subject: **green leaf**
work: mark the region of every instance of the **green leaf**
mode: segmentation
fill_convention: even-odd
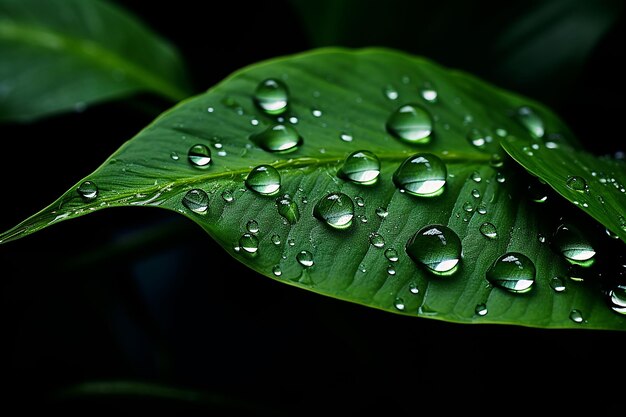
[[[548,140],[544,143],[536,141],[511,137],[501,143],[505,150],[518,162],[532,174],[548,184],[561,195],[566,198],[605,226],[611,232],[626,242],[626,163],[622,160],[615,159],[607,156],[597,157],[583,150],[577,149],[566,144]]]
[[[375,48],[358,50],[328,48],[272,60],[246,67],[203,94],[184,101],[159,117],[51,205],[0,236],[0,242],[8,242],[57,223],[106,208],[121,206],[152,206],[172,210],[196,222],[233,257],[263,275],[300,288],[395,313],[462,323],[497,323],[549,328],[626,329],[625,317],[610,308],[606,294],[612,287],[604,281],[586,277],[605,265],[605,248],[624,243],[596,233],[589,222],[574,221],[584,235],[575,243],[588,242],[597,250],[597,262],[589,268],[570,264],[562,254],[572,249],[551,245],[541,236],[552,236],[565,213],[570,220],[581,211],[562,198],[551,198],[545,203],[536,203],[526,191],[533,178],[503,151],[498,142],[504,136],[529,137],[529,129],[515,117],[526,105],[538,111],[545,132],[559,132],[565,144],[577,146],[574,136],[556,115],[539,103],[492,86],[468,74],[444,68],[434,62],[395,51]],[[527,292],[513,293],[486,280],[494,261],[511,251],[525,269],[513,273],[537,271],[535,281]],[[413,177],[397,171],[402,164],[408,169],[424,164],[404,162],[419,154],[436,167],[439,158],[446,170],[432,173],[422,185],[435,195],[427,197],[400,191],[397,185]],[[455,264],[455,242],[462,246],[462,260],[446,274],[432,274],[428,266],[443,272]],[[413,238],[417,231],[430,225],[439,225],[429,236]],[[507,263],[490,272],[491,278],[506,278]],[[275,175],[280,177],[280,189],[273,195],[259,195],[254,188],[271,194]],[[418,142],[402,141],[393,132],[394,126],[410,137]],[[559,277],[566,290],[555,291],[553,277]],[[380,160],[380,175],[374,180],[376,163],[371,154]],[[354,153],[353,165],[344,169],[344,160]],[[408,182],[405,187],[419,191],[418,182]],[[394,114],[409,103],[411,112]],[[289,151],[275,152],[283,145],[295,146]],[[435,246],[443,239],[450,244],[443,248]],[[434,193],[443,178],[446,186]],[[208,271],[221,265],[203,265]],[[416,262],[426,254],[425,265]],[[359,170],[364,160],[370,168]],[[259,179],[249,173],[258,171]],[[426,253],[434,243],[433,253]]]
[[[185,70],[177,50],[123,10],[102,0],[0,0],[0,111],[0,121],[27,121],[55,113],[84,108],[88,104],[104,101],[144,91],[152,92],[170,100],[178,101],[190,95]]]

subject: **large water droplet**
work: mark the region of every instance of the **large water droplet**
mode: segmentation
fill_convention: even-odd
[[[393,180],[395,184],[400,190],[416,196],[433,196],[438,195],[443,192],[446,181],[447,173],[447,169],[445,164],[440,158],[433,154],[427,153],[412,155],[404,161],[393,174]]]
[[[384,253],[385,257],[390,261],[393,262],[397,262],[399,258],[396,249],[392,248],[387,248]]]
[[[313,212],[314,216],[328,225],[336,229],[344,229],[349,227],[352,223],[354,215],[354,204],[351,198],[345,194],[341,193],[330,193],[318,201],[314,208]]]
[[[543,120],[537,114],[534,110],[527,106],[523,106],[517,109],[516,116],[517,120],[527,129],[531,136],[535,138],[540,138],[544,136],[545,130]]]
[[[370,243],[376,248],[380,248],[384,247],[385,243],[383,236],[378,233],[374,232],[370,234],[369,239]]]
[[[300,265],[301,265],[308,268],[314,265],[314,261],[312,253],[306,250],[302,250],[296,255],[296,259]]]
[[[417,231],[408,241],[405,248],[408,255],[413,261],[426,267],[430,272],[438,274],[450,274],[454,272],[462,256],[462,247],[461,242],[458,236],[453,230],[446,226],[442,225],[428,225]]]
[[[92,181],[86,180],[79,185],[77,189],[78,194],[82,197],[83,200],[87,201],[95,199],[98,195],[99,190],[96,184]]]
[[[196,144],[189,149],[188,154],[188,159],[191,164],[197,167],[206,167],[210,164],[211,160],[211,151],[206,145],[202,144]]]
[[[406,104],[397,109],[389,118],[386,125],[388,131],[397,137],[405,141],[412,143],[426,143],[430,140],[430,136],[432,132],[433,124],[431,116],[427,110],[416,104]]]
[[[475,314],[480,315],[478,316],[483,316],[487,315],[488,311],[488,309],[485,303],[480,303],[475,306]]]
[[[276,124],[259,133],[253,134],[250,136],[250,140],[258,146],[269,152],[286,153],[294,150],[303,143],[302,138],[293,126],[281,124]]]
[[[566,181],[566,183],[567,187],[575,191],[582,192],[587,192],[588,190],[588,186],[587,182],[583,177],[579,176],[569,176]]]
[[[258,238],[254,234],[250,233],[244,233],[239,240],[239,247],[244,251],[249,254],[254,254],[258,251],[259,243]]]
[[[272,165],[259,165],[251,170],[245,181],[246,186],[253,191],[262,195],[274,195],[280,190],[281,180],[279,172]]]
[[[564,292],[566,288],[564,278],[557,276],[551,278],[550,283],[549,283],[551,288],[556,292]]]
[[[615,285],[607,291],[607,297],[610,308],[614,311],[621,314],[626,315],[626,285]]]
[[[576,323],[582,323],[584,322],[584,318],[583,315],[581,311],[577,309],[573,309],[570,311],[569,318]]]
[[[594,249],[589,242],[584,236],[581,231],[571,224],[562,224],[557,227],[553,237],[553,242],[556,247],[567,260],[574,263],[584,263],[592,259],[596,253]]]
[[[489,239],[494,239],[498,237],[496,226],[489,222],[485,222],[480,225],[479,230],[481,234]]]
[[[372,152],[365,150],[361,150],[352,153],[347,157],[339,171],[338,175],[343,178],[352,182],[365,185],[372,185],[376,182],[380,173],[380,162],[377,156]]]
[[[396,297],[394,301],[394,306],[397,310],[404,311],[405,309],[405,303],[402,297]]]
[[[486,276],[487,280],[492,284],[496,286],[515,293],[524,293],[530,291],[535,281],[536,269],[534,263],[526,256],[520,253],[514,252],[508,252],[497,259],[490,267],[487,271]]]
[[[297,204],[289,195],[285,194],[285,195],[277,199],[276,202],[277,209],[279,214],[284,218],[291,224],[296,224],[300,217],[299,209]]]
[[[258,85],[254,93],[254,103],[265,112],[272,115],[282,114],[288,108],[288,98],[289,94],[287,86],[281,81],[276,79],[271,78],[263,81]]]
[[[185,195],[182,200],[182,204],[188,209],[196,213],[200,214],[204,214],[207,212],[209,203],[209,198],[206,192],[200,189],[193,189],[188,191]]]

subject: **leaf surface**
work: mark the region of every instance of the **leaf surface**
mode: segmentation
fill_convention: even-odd
[[[0,121],[27,121],[55,113],[83,109],[86,105],[143,91],[151,92],[177,102],[190,94],[184,66],[175,48],[122,9],[101,0],[0,0],[0,116]]]
[[[507,137],[528,138],[533,131],[516,116],[529,105],[540,114],[544,131],[559,132],[565,144],[578,150],[577,141],[558,117],[542,105],[490,85],[466,73],[447,69],[429,60],[386,49],[373,48],[356,50],[329,48],[276,59],[246,67],[203,94],[184,101],[156,119],[93,172],[48,207],[0,236],[0,241],[7,242],[68,219],[108,207],[125,206],[154,206],[174,211],[195,221],[232,256],[266,277],[322,294],[396,313],[462,323],[497,323],[549,328],[626,329],[624,317],[609,307],[606,285],[594,279],[581,279],[561,253],[550,245],[550,238],[561,218],[548,213],[581,213],[564,199],[551,198],[549,204],[535,202],[526,191],[533,178],[501,149],[500,140]],[[439,158],[446,167],[445,184],[434,196],[425,197],[400,191],[398,167],[423,156]],[[528,292],[513,293],[486,279],[495,260],[510,252],[526,256],[537,273]],[[403,141],[387,126],[392,114],[409,103],[431,119],[431,133],[420,143]],[[412,259],[427,254],[427,247],[418,245],[407,253],[407,245],[418,230],[430,226],[448,228],[461,244],[462,256],[454,269],[447,270],[454,262],[454,236],[432,235],[448,242],[441,253],[436,245],[427,264],[439,266],[441,274]],[[380,162],[380,174],[373,184],[355,183],[342,174],[346,157],[359,150],[375,154]],[[269,79],[288,88],[288,110],[279,114],[267,114],[254,100],[258,85]],[[258,135],[278,125],[283,131],[296,132],[302,140],[290,152],[267,151],[278,142],[265,143]],[[274,167],[280,177],[280,189],[270,196],[253,192],[254,184],[269,192],[273,182],[253,182],[250,173],[258,167]],[[422,137],[429,124],[422,119],[408,130]],[[606,236],[595,244],[600,256],[605,243],[624,244]],[[200,167],[209,158],[193,146],[202,144],[211,152],[210,163]],[[554,290],[557,276],[565,291]],[[341,200],[329,198],[333,193],[342,193]],[[220,269],[221,265],[205,265],[209,269]],[[339,230],[327,224],[344,225]]]

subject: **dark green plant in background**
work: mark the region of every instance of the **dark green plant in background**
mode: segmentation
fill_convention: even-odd
[[[215,304],[209,315],[223,317],[222,325],[229,328],[230,302],[238,304],[252,284],[267,306],[279,295],[291,298],[294,286],[341,300],[363,315],[358,304],[393,313],[374,316],[397,335],[417,324],[410,316],[434,319],[427,322],[509,324],[512,332],[535,328],[604,330],[597,338],[617,336],[625,329],[626,290],[623,241],[626,236],[626,166],[615,142],[594,140],[612,131],[603,123],[591,122],[614,105],[589,87],[587,71],[601,52],[600,47],[620,33],[622,2],[555,1],[518,4],[501,11],[485,4],[401,2],[293,2],[270,10],[268,18],[252,17],[248,25],[261,35],[270,35],[260,21],[285,21],[270,27],[279,32],[303,26],[302,39],[293,39],[289,50],[266,49],[263,56],[238,57],[208,78],[197,70],[220,65],[226,58],[204,48],[194,49],[185,65],[180,52],[118,6],[99,1],[0,1],[0,115],[7,137],[19,135],[29,142],[6,150],[27,165],[33,179],[7,195],[20,202],[0,238],[3,250],[84,220],[56,224],[109,208],[159,212],[152,225],[123,238],[103,246],[98,234],[125,224],[117,217],[99,217],[107,226],[75,231],[76,241],[87,236],[93,251],[64,240],[46,271],[49,277],[89,277],[99,283],[120,269],[130,271],[134,289],[120,277],[107,296],[94,296],[101,316],[109,317],[118,299],[153,340],[168,339],[160,309],[158,276],[228,279],[228,284],[209,283],[212,294],[178,297],[182,303]],[[231,386],[226,378],[199,385],[209,390],[189,391],[190,402],[225,412],[291,410],[269,399],[247,393],[245,383]],[[78,123],[81,136],[66,163],[82,159],[85,166],[67,167],[64,194],[38,168],[49,153],[32,133],[53,135],[59,148]],[[134,382],[77,385],[54,398],[73,398],[96,392],[183,401],[184,391]],[[154,343],[161,361],[180,361],[168,340]],[[156,382],[174,383],[180,364],[163,365]],[[263,275],[290,286],[265,289],[249,278]],[[14,261],[10,277],[33,277],[35,272]],[[351,318],[331,330],[351,340]],[[123,378],[126,373],[94,373],[86,379]],[[162,245],[193,253],[163,256]],[[406,28],[408,15],[416,16],[417,33]],[[214,245],[194,233],[195,228],[208,232]],[[303,325],[298,306],[290,305],[290,313]],[[270,309],[265,316],[270,322],[284,315]],[[458,331],[457,327],[439,327],[439,335]],[[25,259],[36,260],[38,251],[25,250]],[[598,108],[591,110],[587,101],[594,94]],[[160,259],[146,263],[144,250]],[[100,129],[118,125],[100,139]],[[25,219],[25,205],[37,208]],[[139,219],[125,210],[119,218]],[[148,378],[143,371],[126,379]],[[321,313],[333,318],[335,306]],[[378,370],[372,374],[384,378],[391,374]],[[195,387],[184,375],[181,383]],[[60,385],[80,382],[74,377]]]

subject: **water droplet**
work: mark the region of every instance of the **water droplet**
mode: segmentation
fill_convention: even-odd
[[[259,232],[259,225],[257,221],[253,219],[250,219],[246,224],[246,230],[251,233],[256,234]]]
[[[376,248],[380,248],[384,247],[385,243],[383,236],[378,233],[375,232],[370,234],[369,239],[370,243]]]
[[[279,235],[275,234],[271,236],[271,240],[274,245],[278,245],[277,246],[281,244],[281,239]]]
[[[483,203],[480,203],[477,208],[477,210],[476,210],[479,214],[484,215],[488,212],[487,206]]]
[[[569,261],[575,263],[584,263],[592,259],[596,253],[594,249],[589,242],[584,236],[581,231],[571,224],[562,224],[557,227],[553,237],[553,243],[562,255]]]
[[[250,136],[250,140],[258,146],[269,152],[286,153],[294,150],[303,143],[302,138],[293,126],[281,124],[276,124],[259,133],[253,134]]]
[[[346,158],[338,173],[340,177],[352,182],[365,185],[372,185],[376,182],[380,173],[380,162],[377,156],[372,152],[365,150],[360,150],[352,153]]]
[[[300,214],[298,206],[296,202],[286,193],[285,195],[277,199],[276,202],[277,209],[279,214],[289,222],[289,224],[296,224],[300,217]]]
[[[282,271],[279,265],[275,265],[272,269],[273,274],[278,277],[282,275]]]
[[[170,154],[170,158],[173,160],[179,160],[179,156],[177,152],[172,151]]]
[[[566,181],[566,183],[567,187],[573,190],[580,192],[587,192],[588,190],[588,186],[587,182],[583,177],[579,176],[569,176]]]
[[[489,222],[485,222],[480,225],[479,230],[481,234],[489,239],[494,239],[498,237],[496,226]]]
[[[352,224],[352,220],[354,216],[354,204],[351,198],[345,194],[341,193],[330,193],[318,201],[314,208],[313,214],[318,219],[325,222],[328,225],[336,229],[343,229],[347,228]]]
[[[206,145],[202,144],[196,144],[189,149],[188,154],[188,159],[191,164],[197,167],[206,167],[210,164],[211,160],[211,151]]]
[[[609,305],[612,310],[618,313],[622,314],[626,314],[626,285],[621,284],[617,284],[610,288],[606,293]]]
[[[504,160],[503,156],[497,153],[493,153],[495,154],[492,154],[489,162],[491,166],[495,168],[499,168],[503,166],[504,164]]]
[[[86,180],[79,185],[77,189],[78,194],[82,197],[83,200],[87,201],[95,199],[98,195],[99,190],[96,184],[92,181]]]
[[[409,291],[413,294],[418,294],[419,292],[419,288],[417,284],[418,283],[412,282],[410,283],[409,284]]]
[[[420,90],[420,94],[423,99],[430,103],[434,103],[437,102],[438,94],[436,90],[432,84],[426,81]]]
[[[228,190],[224,190],[221,194],[222,199],[226,202],[229,203],[234,201],[234,197],[231,191]]]
[[[387,248],[384,253],[385,257],[391,262],[397,262],[399,258],[398,255],[397,251],[393,248]]]
[[[549,283],[551,288],[556,292],[561,292],[565,291],[566,288],[564,279],[558,276],[556,276],[551,278],[550,283]]]
[[[188,209],[196,213],[200,214],[204,214],[207,212],[209,203],[209,198],[206,192],[200,189],[190,189],[185,195],[182,200],[182,204]]]
[[[478,316],[483,316],[487,315],[488,311],[487,307],[485,303],[480,303],[475,306],[475,314],[480,315]]]
[[[570,311],[569,318],[576,323],[582,323],[584,322],[584,318],[583,315],[581,311],[577,309],[573,309]]]
[[[446,226],[442,225],[428,225],[417,231],[408,241],[406,245],[406,252],[413,261],[424,266],[431,272],[438,274],[450,274],[454,272],[462,256],[462,247],[461,242],[458,236],[453,230]]]
[[[263,81],[258,85],[254,93],[254,101],[258,107],[268,114],[275,115],[283,113],[288,108],[288,98],[289,94],[287,86],[281,81],[277,79],[270,78]]]
[[[529,184],[527,191],[529,198],[533,201],[539,203],[544,203],[548,198],[548,186],[538,181],[534,181]]]
[[[536,270],[534,263],[526,256],[520,253],[514,252],[508,252],[498,258],[490,267],[487,271],[486,276],[487,280],[492,284],[508,291],[516,293],[524,293],[530,291],[535,280]]]
[[[471,195],[475,198],[480,198],[480,194],[481,195],[479,190],[478,189],[474,189],[471,191]]]
[[[394,266],[392,265],[388,265],[387,270],[388,275],[392,275],[392,276],[396,274],[396,270]]]
[[[613,239],[619,239],[619,235],[611,231],[610,229],[606,228],[605,231],[607,236],[608,236]]]
[[[246,186],[253,191],[263,195],[274,195],[280,190],[281,180],[279,172],[272,165],[259,165],[251,170],[245,181]]]
[[[322,116],[323,114],[321,110],[317,109],[312,109],[311,112],[314,117],[318,118]]]
[[[482,131],[476,128],[473,128],[468,131],[467,136],[467,140],[474,146],[479,149],[483,149],[486,147],[488,140],[488,135]]]
[[[391,85],[387,85],[383,90],[384,96],[391,100],[396,100],[399,96],[398,92],[395,88],[395,87]]]
[[[443,161],[438,157],[433,154],[427,153],[423,153],[414,155],[406,159],[393,174],[393,180],[395,184],[400,190],[416,196],[433,196],[438,195],[443,192],[446,181],[447,173],[447,168]]]
[[[543,120],[537,114],[534,110],[527,106],[523,106],[518,108],[516,114],[516,119],[527,129],[531,136],[535,138],[539,138],[543,137],[545,132]]]
[[[499,183],[504,183],[506,180],[506,178],[503,172],[498,171],[496,174],[496,181]]]
[[[259,243],[258,238],[254,234],[248,233],[244,233],[239,240],[239,247],[247,253],[250,254],[254,254],[258,251],[258,247]]]
[[[408,104],[401,107],[391,114],[386,125],[388,131],[397,137],[410,143],[426,143],[430,140],[430,136],[432,132],[433,123],[430,115],[425,109],[418,105],[414,104]]]
[[[394,307],[399,310],[401,311],[405,310],[405,303],[402,297],[396,297],[394,301]]]
[[[546,242],[546,238],[544,234],[538,233],[537,238],[540,243],[544,243]]]
[[[340,139],[345,142],[350,142],[353,140],[353,136],[350,134],[345,132],[340,134]]]
[[[388,216],[388,212],[385,208],[381,207],[377,207],[379,208],[376,208],[375,212],[378,217],[382,219],[386,218]]]
[[[482,179],[481,175],[478,171],[474,171],[470,176],[470,177],[474,182],[479,183],[483,180]]]
[[[475,209],[474,208],[471,202],[466,201],[462,206],[463,210],[467,212],[471,212]]]
[[[364,199],[361,197],[360,196],[356,196],[354,200],[357,206],[360,207],[364,207],[365,205]]]
[[[312,253],[306,250],[301,250],[296,256],[296,260],[303,266],[308,268],[314,265],[314,261]]]

